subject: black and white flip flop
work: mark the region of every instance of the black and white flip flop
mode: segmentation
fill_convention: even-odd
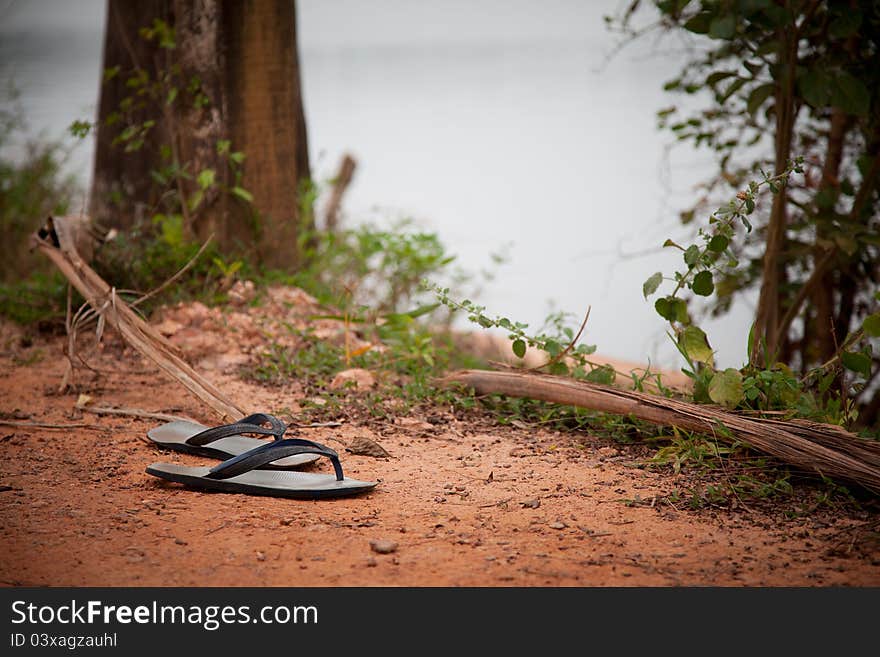
[[[202,490],[293,498],[323,498],[357,494],[372,490],[378,483],[345,478],[337,453],[329,447],[308,440],[295,438],[277,440],[263,445],[223,462],[212,468],[187,466],[165,463],[154,463],[147,467],[146,472],[160,478]],[[277,470],[257,469],[282,459],[287,459],[299,455],[324,456],[330,459],[336,475],[300,472],[289,470]]]
[[[267,441],[243,435],[248,434],[270,436],[276,441],[282,439],[288,427],[280,420],[270,414],[256,413],[230,424],[209,428],[197,423],[185,421],[173,421],[151,429],[147,434],[148,438],[159,447],[217,459],[226,460],[267,444]],[[320,456],[304,452],[265,466],[265,469],[288,469],[315,462]]]

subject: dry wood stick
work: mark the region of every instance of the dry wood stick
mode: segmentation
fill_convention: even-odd
[[[120,333],[127,343],[152,361],[169,376],[185,387],[223,419],[237,420],[247,415],[237,405],[212,384],[200,375],[182,359],[179,350],[145,321],[123,300],[117,296],[115,290],[81,259],[75,251],[59,249],[35,235],[34,243],[56,266],[92,307],[96,310]]]
[[[344,194],[353,177],[356,166],[356,162],[349,154],[345,154],[342,160],[331,191],[331,196],[327,204],[325,212],[325,227],[328,232],[332,232],[336,230],[338,222],[338,214]]]
[[[874,492],[880,492],[880,443],[863,439],[837,426],[801,420],[764,419],[742,415],[715,406],[703,405],[556,376],[504,371],[463,370],[448,375],[440,382],[464,384],[480,395],[497,393],[581,407],[603,412],[630,416],[659,425],[675,426],[686,430],[710,433],[720,438],[734,438],[800,469],[857,483]]]

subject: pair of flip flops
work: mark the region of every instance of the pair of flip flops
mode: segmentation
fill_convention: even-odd
[[[345,477],[337,453],[326,445],[299,438],[283,438],[287,428],[283,422],[268,414],[256,413],[234,423],[210,428],[199,424],[183,421],[170,422],[148,431],[148,438],[159,447],[222,460],[220,464],[213,467],[192,467],[166,463],[154,463],[146,468],[147,473],[166,480],[205,490],[296,498],[334,497],[362,493],[374,488],[377,482],[365,482]],[[330,459],[335,475],[300,472],[293,469],[313,462],[323,456]],[[250,437],[245,434],[272,437],[271,441]]]

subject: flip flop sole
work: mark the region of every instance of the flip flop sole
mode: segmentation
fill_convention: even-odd
[[[166,480],[209,491],[306,499],[336,497],[359,494],[373,489],[378,482],[367,482],[346,478],[341,481],[330,475],[291,471],[267,470],[253,470],[234,477],[220,480],[207,477],[210,467],[191,467],[166,463],[153,463],[145,469],[147,473]]]
[[[222,460],[226,460],[266,444],[268,441],[237,435],[219,439],[203,446],[188,445],[185,441],[208,428],[200,424],[181,420],[170,422],[147,431],[148,438],[161,448]],[[266,469],[276,470],[293,468],[315,462],[320,456],[312,454],[303,454],[284,458],[264,467]]]

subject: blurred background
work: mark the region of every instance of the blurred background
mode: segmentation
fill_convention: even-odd
[[[344,220],[349,226],[368,220],[381,223],[411,216],[421,228],[437,232],[464,270],[495,272],[473,300],[495,314],[540,327],[549,310],[562,310],[581,317],[589,305],[593,308],[584,339],[609,357],[676,367],[680,359],[665,334],[666,326],[642,295],[642,282],[655,271],[671,272],[681,254],[659,248],[666,238],[687,235],[677,213],[694,201],[694,186],[712,171],[711,159],[684,146],[673,149],[671,135],[656,130],[656,111],[669,104],[661,85],[681,67],[684,47],[643,39],[618,50],[621,38],[607,29],[603,16],[618,12],[625,3],[615,0],[447,0],[439,4],[398,0],[297,0],[298,32],[312,170],[318,180],[332,177],[344,152],[352,153],[359,165],[346,199]],[[94,119],[99,86],[105,0],[0,0],[0,83],[17,87],[31,133],[60,138],[74,119]],[[700,322],[712,339],[719,367],[740,366],[745,360],[746,336],[753,311],[746,299],[721,321]],[[92,143],[89,138],[74,147],[65,166],[87,187],[91,173]],[[492,265],[493,252],[506,256],[501,265]]]

